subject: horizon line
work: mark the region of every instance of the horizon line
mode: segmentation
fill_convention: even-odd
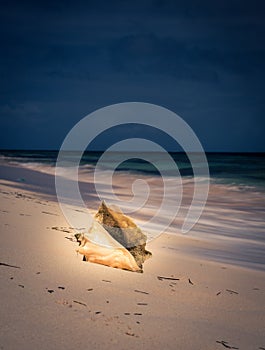
[[[0,152],[58,152],[61,150],[59,149],[23,149],[15,148],[17,149],[2,148],[4,149],[0,149]],[[206,154],[212,153],[227,154],[263,154],[265,153],[265,151],[206,151],[208,150],[204,151]],[[136,150],[128,151],[124,150],[126,151],[112,151],[109,153],[132,153],[136,152],[151,153],[164,153],[162,152],[158,152],[150,150],[149,151],[141,150]],[[166,152],[173,153],[180,153],[184,154],[191,153],[200,153],[202,152],[193,151],[187,152],[183,151],[171,150],[165,150]],[[106,152],[106,150],[102,149],[100,150],[85,150],[84,153],[87,152],[97,152],[99,153]],[[78,150],[68,150],[68,152],[81,152]]]

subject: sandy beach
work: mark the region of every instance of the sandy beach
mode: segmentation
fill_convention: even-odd
[[[21,349],[128,349],[226,349],[265,349],[265,271],[241,267],[222,262],[217,262],[186,252],[198,249],[204,244],[196,238],[164,234],[149,243],[147,248],[153,252],[153,257],[145,262],[143,274],[124,271],[82,261],[82,256],[76,254],[77,243],[73,239],[74,230],[68,224],[62,214],[56,199],[53,176],[36,171],[2,164],[0,187],[1,206],[0,210],[1,222],[1,257],[0,261],[1,281],[1,306],[0,349],[6,350]],[[96,208],[99,203],[93,197],[89,198],[92,208]]]

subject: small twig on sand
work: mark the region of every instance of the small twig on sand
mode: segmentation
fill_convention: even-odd
[[[216,341],[216,343],[218,343],[222,345],[226,348],[233,349],[240,349],[238,347],[230,346],[227,341],[222,341],[224,340],[220,341]]]
[[[190,279],[190,277],[188,280],[189,284],[194,285],[194,284]]]
[[[228,289],[225,290],[231,294],[240,294],[238,292]]]
[[[161,276],[157,276],[158,280],[162,280],[160,281],[165,280],[179,280],[179,278],[167,277]]]
[[[134,290],[135,292],[144,294],[148,295],[149,293],[144,291],[136,290]]]
[[[84,306],[88,306],[84,303],[76,300],[73,300],[73,302]]]
[[[135,336],[135,334],[131,332],[127,331],[126,333],[125,331],[125,334],[131,336]]]
[[[216,341],[216,343],[218,343],[224,346],[225,347],[230,349],[231,348],[227,343],[226,341]]]
[[[75,240],[71,237],[69,237],[65,236],[64,238],[71,241],[71,242],[75,242]]]
[[[3,266],[9,267],[16,268],[20,269],[21,267],[13,265],[8,264],[6,263],[0,262],[0,265]]]
[[[42,213],[50,215],[58,216],[59,215],[54,213],[43,211],[42,212]]]

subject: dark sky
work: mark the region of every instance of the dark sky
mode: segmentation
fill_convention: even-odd
[[[149,102],[163,106],[179,114],[193,129],[207,151],[265,151],[265,3],[261,0],[244,1],[240,0],[206,1],[149,0],[135,1],[55,1],[10,1],[1,1],[0,27],[1,31],[0,82],[0,111],[1,123],[0,148],[22,149],[58,149],[67,133],[80,119],[98,108],[115,103],[131,101]],[[126,137],[126,127],[122,132]]]

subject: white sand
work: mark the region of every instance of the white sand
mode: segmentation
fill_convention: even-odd
[[[248,269],[209,261],[184,253],[182,247],[197,248],[203,243],[191,238],[163,235],[148,245],[153,254],[153,258],[145,262],[143,275],[84,262],[75,252],[77,244],[70,240],[73,233],[61,213],[54,194],[52,176],[14,168],[2,169],[2,177],[0,191],[1,205],[0,209],[1,225],[1,256],[0,260],[1,284],[0,290],[1,306],[0,349],[8,350],[21,349],[140,349],[224,349],[228,346],[241,349],[265,349],[265,272]],[[16,180],[22,177],[31,178],[31,185]],[[176,281],[168,280],[159,280],[157,276],[180,278]],[[91,208],[99,204],[91,199]],[[3,265],[12,265],[20,268]]]

